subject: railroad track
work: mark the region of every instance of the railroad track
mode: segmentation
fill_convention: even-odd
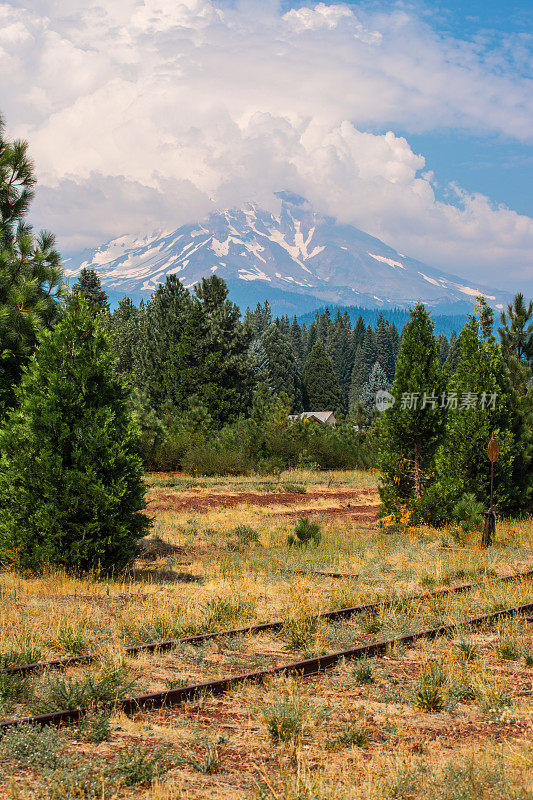
[[[176,706],[206,694],[219,695],[230,691],[237,686],[244,683],[260,683],[268,678],[280,675],[295,674],[301,677],[313,676],[333,667],[342,660],[359,660],[380,655],[397,645],[409,645],[421,639],[433,639],[452,634],[459,628],[475,628],[491,624],[501,619],[516,616],[526,616],[533,612],[533,603],[509,608],[430,629],[423,629],[416,632],[309,659],[293,662],[262,670],[245,673],[209,682],[205,682],[149,694],[129,697],[116,701],[112,706],[128,714],[147,709],[151,710],[171,706]],[[60,711],[31,717],[10,720],[0,724],[0,731],[25,724],[38,725],[59,725],[77,721],[92,709],[87,707]]]
[[[483,582],[468,583],[453,587],[422,593],[407,595],[389,600],[385,599],[366,604],[324,612],[317,615],[318,620],[333,621],[360,614],[372,613],[400,602],[411,602],[422,601],[470,591],[487,583],[496,584],[516,581],[533,577],[533,569],[528,571]],[[127,656],[132,656],[145,652],[164,652],[182,646],[190,645],[195,646],[219,638],[243,635],[255,635],[282,629],[285,620],[276,620],[270,622],[219,631],[214,631],[177,639],[171,639],[128,646],[122,652]],[[100,655],[95,652],[82,655],[70,656],[51,660],[11,666],[0,671],[4,673],[26,675],[37,670],[57,669],[91,663],[99,659]]]

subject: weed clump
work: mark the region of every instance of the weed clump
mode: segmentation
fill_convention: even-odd
[[[63,709],[67,710],[111,704],[124,697],[133,688],[135,681],[127,680],[126,670],[120,667],[110,666],[101,670],[99,674],[95,676],[89,675],[79,679],[49,675],[42,687],[42,694],[36,703],[36,710],[41,713],[45,713]]]
[[[316,546],[320,545],[321,535],[320,526],[318,522],[311,522],[308,517],[304,516],[297,523],[292,533],[289,534],[287,541],[289,546],[306,546],[312,543]]]
[[[326,747],[329,751],[346,747],[354,747],[364,748],[368,743],[370,738],[370,734],[367,728],[363,725],[352,720],[348,720],[343,724],[338,734],[335,737],[326,739]]]
[[[443,710],[445,706],[445,698],[443,688],[447,680],[446,672],[443,665],[439,661],[427,666],[421,673],[419,686],[415,694],[416,703],[417,707],[426,712],[439,712]]]
[[[170,757],[168,749],[162,746],[154,747],[147,747],[135,744],[130,748],[120,753],[115,763],[110,767],[108,774],[117,776],[124,786],[150,786],[153,780],[168,772],[174,766],[174,760]]]
[[[315,643],[320,629],[320,622],[317,616],[309,613],[304,613],[299,615],[294,614],[284,620],[282,631],[282,636],[286,641],[286,649],[293,653],[307,648]]]
[[[371,666],[368,662],[364,661],[356,666],[353,670],[353,676],[356,682],[360,684],[370,684],[374,683],[374,678],[373,671]]]
[[[262,706],[261,711],[263,719],[267,727],[271,739],[273,743],[301,741],[308,715],[308,704],[298,696],[285,694],[281,699]]]
[[[0,754],[4,757],[21,766],[39,765],[54,769],[61,765],[63,760],[62,749],[63,740],[58,730],[50,727],[43,727],[28,724],[7,729],[0,740]]]

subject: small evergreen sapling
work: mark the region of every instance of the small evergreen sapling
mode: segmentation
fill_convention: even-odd
[[[138,433],[133,422],[126,389],[115,376],[115,367],[103,321],[92,317],[83,295],[70,298],[66,311],[52,331],[42,334],[39,346],[17,390],[17,410],[11,412],[0,432],[0,558],[18,568],[37,570],[50,563],[79,571],[96,570],[110,572],[128,565],[135,557],[138,541],[147,531],[150,520],[140,511],[145,507],[141,460],[138,455]]]

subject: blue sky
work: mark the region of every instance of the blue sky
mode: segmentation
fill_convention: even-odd
[[[469,191],[488,195],[496,203],[504,203],[522,214],[533,215],[533,154],[530,143],[517,142],[504,136],[485,135],[481,132],[453,129],[442,132],[438,130],[423,134],[404,131],[414,149],[425,154],[428,167],[435,171],[436,178],[443,186],[456,180]],[[499,49],[503,36],[514,36],[530,56],[533,37],[533,2],[503,2],[499,0],[470,0],[463,2],[406,3],[401,5],[418,9],[438,32],[468,41],[477,42],[489,52]],[[515,63],[517,73],[532,77],[530,60],[527,64]],[[390,4],[368,3],[368,7],[390,8]],[[354,7],[364,5],[351,2]]]
[[[287,188],[307,197],[316,210],[357,226],[404,253],[473,281],[533,294],[533,201],[530,193],[533,137],[532,48],[533,11],[526,2],[351,2],[347,0],[179,0],[5,0],[0,6],[0,73],[11,77],[2,86],[0,102],[10,134],[27,138],[37,166],[39,187],[32,214],[34,223],[56,231],[64,253],[94,246],[120,235],[174,227],[198,220],[213,210],[255,201],[275,211],[275,192]]]

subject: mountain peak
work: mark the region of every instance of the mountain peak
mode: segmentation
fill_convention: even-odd
[[[177,274],[185,287],[191,288],[202,278],[215,273],[226,281],[233,299],[245,306],[269,299],[276,313],[299,313],[324,304],[373,307],[409,307],[420,300],[444,314],[448,308],[463,312],[472,307],[478,294],[483,294],[493,308],[500,309],[511,299],[508,294],[443,272],[399,253],[388,245],[353,226],[337,223],[334,219],[314,212],[306,199],[285,189],[275,195],[283,201],[279,218],[251,202],[236,209],[217,211],[198,223],[185,225],[173,230],[142,236],[122,236],[96,249],[71,258],[66,266],[66,277],[76,276],[83,267],[95,268],[112,301],[128,294],[133,299],[147,298],[169,274]]]

